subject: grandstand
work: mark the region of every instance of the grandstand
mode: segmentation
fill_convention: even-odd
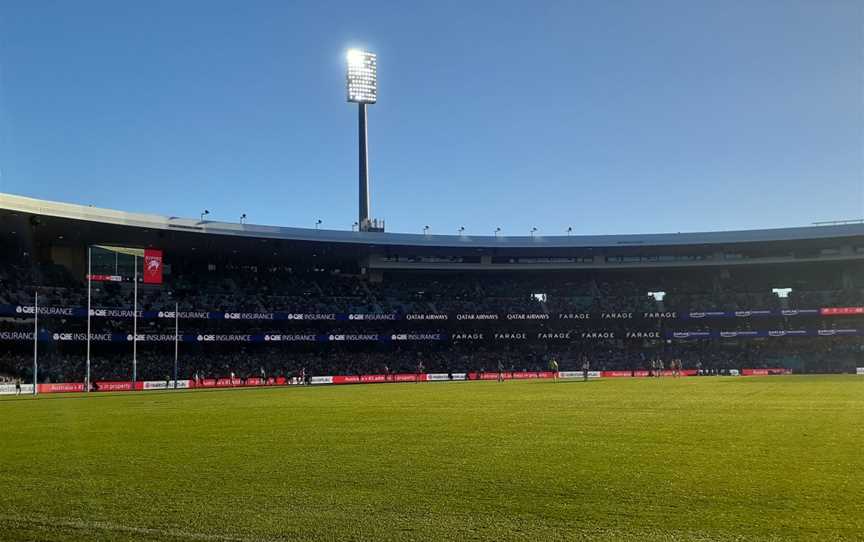
[[[173,381],[218,383],[233,376],[246,382],[292,382],[302,375],[376,381],[371,375],[413,375],[421,363],[425,374],[481,378],[501,362],[511,374],[541,375],[555,358],[564,372],[577,370],[586,356],[597,373],[643,375],[652,360],[681,358],[688,370],[711,374],[771,369],[799,372],[852,372],[861,365],[864,301],[864,224],[841,224],[767,230],[606,236],[522,236],[428,235],[287,228],[138,214],[0,194],[0,342],[0,376],[32,382],[34,325],[38,325],[39,384],[84,383],[89,365],[93,382]],[[162,251],[161,284],[146,283],[144,260],[99,247]],[[88,247],[90,251],[91,318],[87,318]],[[39,294],[39,321],[33,322],[35,293]]]

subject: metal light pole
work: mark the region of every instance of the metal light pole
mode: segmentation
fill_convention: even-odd
[[[370,218],[370,195],[368,169],[367,106],[377,102],[377,55],[373,53],[354,49],[347,51],[347,68],[346,72],[347,102],[358,104],[358,136],[359,141],[358,154],[359,158],[358,162],[359,168],[358,214],[359,230],[364,231],[369,230]]]
[[[362,226],[369,223],[370,207],[369,181],[368,174],[367,111],[366,103],[358,103],[358,122],[359,130],[358,134],[359,146],[359,170],[358,174],[359,182],[359,197],[358,222]]]

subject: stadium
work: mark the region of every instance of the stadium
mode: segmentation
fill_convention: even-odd
[[[508,3],[473,6],[256,2],[244,3],[3,6],[0,22],[0,541],[656,541],[864,540],[864,218],[864,197],[860,91],[861,10],[839,3]],[[378,134],[376,183],[387,222],[372,214],[368,125]],[[385,104],[378,105],[378,54],[395,72]],[[357,120],[331,106],[342,91]],[[377,45],[364,44],[358,29],[376,34]]]
[[[2,514],[7,539],[205,540],[460,539],[712,540],[856,539],[861,532],[860,391],[862,349],[864,224],[842,224],[771,230],[641,235],[527,237],[421,235],[287,228],[140,214],[5,195],[0,196],[2,243],[0,302],[5,438]],[[74,458],[57,464],[50,441],[69,448]],[[792,473],[787,468],[792,455],[808,469]],[[35,517],[27,512],[32,506],[48,507]],[[17,415],[33,423],[9,426]]]
[[[259,379],[295,382],[302,372],[314,383],[496,378],[501,363],[508,379],[546,377],[552,359],[569,375],[579,376],[586,358],[593,377],[648,375],[657,359],[671,375],[669,361],[681,359],[684,374],[749,374],[753,372],[854,373],[862,355],[864,224],[847,224],[773,230],[656,235],[525,237],[419,235],[296,229],[144,215],[1,195],[5,262],[2,314],[6,316],[4,372],[32,383],[34,306],[38,303],[38,363],[41,391],[83,391],[89,377],[97,389],[140,389],[144,386],[169,387],[258,385]],[[158,254],[159,281],[146,281],[145,258],[129,254],[128,246]],[[96,337],[86,344],[87,324]],[[91,280],[88,315],[87,275]]]

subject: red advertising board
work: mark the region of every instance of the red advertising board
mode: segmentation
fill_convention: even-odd
[[[255,387],[268,385],[285,385],[288,383],[285,377],[279,377],[268,377],[265,381],[258,377],[251,377],[244,380],[239,378],[229,379],[231,378],[218,378],[220,379],[206,378],[197,380],[188,380],[188,388],[204,388],[227,387]]]
[[[605,378],[608,377],[626,377],[637,376],[634,371],[602,371],[601,376]]]
[[[76,383],[54,383],[38,384],[38,393],[52,393],[75,392],[84,392],[84,383]]]
[[[265,380],[255,377],[245,379],[229,378],[190,380],[178,380],[178,388],[217,388],[254,387],[272,385],[284,385],[298,382],[289,382],[285,377],[269,378]],[[437,380],[426,374],[401,373],[403,374],[343,375],[312,378],[327,379],[322,383],[343,384],[354,384],[400,382],[418,382]],[[100,381],[95,383],[92,391],[108,392],[171,388],[173,385],[160,381],[149,382],[109,381]],[[39,393],[85,392],[84,383],[64,383],[39,384],[38,389]],[[546,371],[516,371],[503,373],[504,379],[551,379],[555,373]],[[741,374],[745,376],[790,375],[792,370],[781,368],[761,368],[759,369],[742,369]],[[612,371],[592,372],[605,378],[616,377],[647,377],[651,374],[645,370],[628,371],[614,370]],[[467,376],[467,380],[494,380],[498,378],[498,372],[460,374],[460,380]],[[685,369],[680,371],[681,376],[695,376],[698,372],[694,369]],[[665,376],[672,376],[672,371],[666,369],[661,373]],[[580,374],[579,370],[567,374]],[[448,377],[441,373],[440,377]]]
[[[94,387],[94,391],[132,391],[136,389],[142,389],[141,385],[136,386],[135,387],[131,381],[97,381]]]
[[[830,307],[826,308],[820,308],[820,314],[824,316],[860,315],[864,313],[864,307]]]
[[[92,274],[87,276],[91,281],[100,282],[122,282],[122,276],[116,275]]]
[[[762,369],[742,369],[740,373],[744,376],[758,376],[777,375],[781,375],[790,374],[793,372],[791,370],[782,368],[764,368]]]
[[[552,378],[554,374],[553,372],[545,371],[516,371],[514,372],[506,371],[501,374],[505,380],[514,379],[520,380],[523,379],[543,379]],[[497,380],[498,376],[498,372],[483,372],[481,373],[468,373],[467,378],[470,380]]]

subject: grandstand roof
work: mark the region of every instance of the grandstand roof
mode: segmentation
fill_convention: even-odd
[[[777,242],[864,237],[864,224],[858,223],[769,229],[702,232],[607,235],[542,235],[528,236],[436,235],[366,232],[243,224],[129,212],[51,201],[0,193],[0,210],[100,224],[169,231],[262,239],[276,239],[306,242],[387,246],[511,249],[635,247],[645,247]]]

